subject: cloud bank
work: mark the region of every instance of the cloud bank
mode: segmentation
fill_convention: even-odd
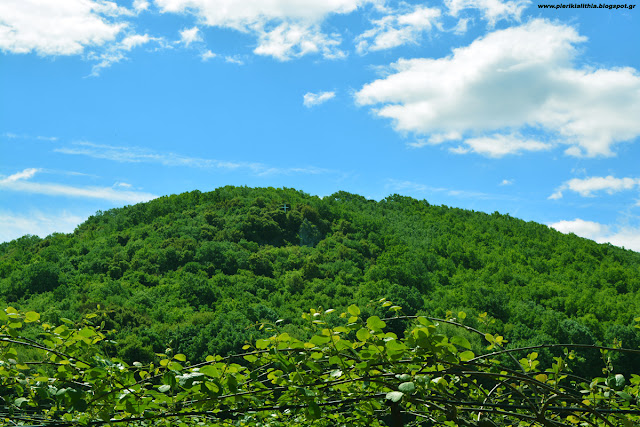
[[[569,190],[577,193],[584,197],[592,197],[595,193],[603,191],[610,195],[625,190],[630,190],[636,187],[640,186],[640,178],[616,178],[610,175],[605,177],[590,177],[582,179],[576,178],[563,183],[548,199],[559,199],[563,197],[563,192]]]
[[[550,224],[551,227],[563,233],[573,233],[579,236],[593,240],[599,243],[610,243],[614,245],[640,252],[640,228],[628,227],[612,227],[595,222],[587,221],[578,218],[570,221],[565,220]]]
[[[573,64],[578,53],[577,46],[587,40],[573,28],[541,19],[536,19],[524,25],[495,31],[464,47],[454,49],[451,55],[443,58],[402,59],[390,65],[389,75],[364,85],[355,95],[356,104],[372,107],[373,114],[391,120],[397,132],[427,135],[441,142],[448,140],[442,135],[453,135],[462,139],[459,152],[471,151],[494,157],[525,151],[547,150],[558,144],[568,144],[567,155],[592,157],[614,155],[614,145],[640,137],[640,96],[640,74],[634,68],[576,68]],[[531,132],[546,132],[554,136],[554,143],[535,140]]]

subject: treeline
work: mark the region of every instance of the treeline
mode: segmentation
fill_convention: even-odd
[[[639,314],[640,254],[561,233],[540,224],[520,220],[507,215],[482,213],[441,206],[395,194],[379,202],[344,192],[321,198],[291,189],[224,187],[208,193],[194,192],[163,197],[146,203],[96,213],[69,235],[55,234],[43,239],[31,235],[0,245],[0,304],[41,312],[43,320],[58,324],[61,318],[76,319],[102,305],[105,328],[118,330],[112,352],[127,361],[151,361],[168,346],[196,361],[208,354],[227,354],[258,338],[261,331],[249,327],[259,321],[287,320],[286,332],[297,337],[300,312],[311,306],[343,308],[353,302],[366,308],[369,301],[385,297],[402,307],[402,313],[446,317],[448,310],[468,312],[471,319],[486,311],[511,345],[521,346],[554,343],[595,344],[621,343],[626,348],[639,348],[640,340],[632,321]],[[380,315],[373,307],[362,315]]]

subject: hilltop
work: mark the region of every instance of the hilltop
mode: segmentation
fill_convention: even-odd
[[[149,202],[96,213],[70,234],[54,234],[43,239],[30,235],[0,245],[0,303],[43,313],[43,319],[56,323],[63,318],[77,319],[82,313],[99,310],[107,327],[117,330],[114,351],[127,360],[150,360],[169,346],[197,361],[207,354],[233,352],[261,333],[250,326],[259,321],[287,320],[289,333],[295,334],[300,312],[312,307],[343,308],[354,302],[374,314],[380,305],[367,307],[368,301],[388,298],[406,314],[424,313],[436,317],[463,310],[473,318],[484,311],[512,344],[529,345],[555,342],[588,344],[621,341],[625,347],[637,348],[640,342],[632,321],[640,311],[640,253],[560,233],[541,224],[523,221],[500,213],[489,214],[430,204],[426,201],[394,195],[378,202],[343,191],[321,198],[291,189],[225,187],[206,193],[198,191],[162,197]]]

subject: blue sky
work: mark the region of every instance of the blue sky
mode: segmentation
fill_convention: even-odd
[[[224,185],[291,187],[322,197],[342,189],[378,200],[394,192],[446,205],[487,212],[499,212],[553,226],[560,230],[640,251],[640,15],[635,3],[605,3],[612,8],[539,8],[546,0],[448,0],[431,2],[367,0],[1,0],[0,5],[0,242],[24,235],[69,232],[94,212],[197,189],[205,192]]]

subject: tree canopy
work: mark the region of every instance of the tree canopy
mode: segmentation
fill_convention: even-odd
[[[267,336],[250,325],[285,319],[284,331],[297,339],[307,339],[299,313],[311,307],[334,307],[340,311],[354,303],[362,308],[364,317],[387,315],[380,308],[367,303],[385,297],[403,307],[403,314],[447,318],[447,311],[467,313],[471,327],[480,327],[478,316],[485,312],[494,322],[483,329],[504,336],[509,346],[520,347],[557,343],[612,346],[615,341],[629,348],[638,348],[640,338],[632,323],[640,305],[640,253],[560,233],[541,224],[527,222],[499,213],[489,214],[435,205],[395,194],[377,202],[345,191],[321,198],[291,189],[224,187],[205,193],[197,191],[163,197],[149,202],[96,213],[71,234],[54,234],[43,239],[29,235],[0,245],[0,304],[40,313],[44,322],[58,325],[64,317],[77,323],[100,303],[99,321],[114,332],[109,354],[126,362],[157,363],[159,354],[169,347],[193,360],[202,360],[209,354],[229,355],[245,344]],[[636,360],[629,353],[615,356],[624,373],[630,373]],[[583,374],[596,375],[592,355],[576,363]],[[547,365],[553,363],[553,353],[540,349],[538,359]]]

